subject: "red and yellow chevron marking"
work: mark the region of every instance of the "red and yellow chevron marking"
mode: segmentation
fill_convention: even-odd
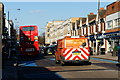
[[[64,49],[64,51],[63,55],[65,58],[65,60],[85,60],[89,58],[90,54],[89,53],[89,49],[87,48],[73,48],[67,49],[68,48]],[[75,51],[80,51],[81,52],[80,55],[73,55],[72,51],[73,53]]]

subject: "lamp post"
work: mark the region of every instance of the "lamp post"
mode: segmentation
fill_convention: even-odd
[[[18,34],[19,34],[19,20],[18,22],[16,17],[15,20],[15,28],[17,32],[15,33]]]
[[[10,39],[10,31],[9,20],[9,10],[8,13],[8,35]]]
[[[9,33],[8,37],[9,35],[8,39],[10,39],[8,45],[9,43],[8,54],[8,59],[12,58],[11,57],[11,48],[12,50],[11,43],[11,36],[10,23],[9,21],[10,13],[8,9],[8,35]],[[21,9],[16,9],[19,10]]]
[[[99,46],[101,45],[98,45],[97,34],[97,33],[99,30],[100,25],[99,27],[99,20],[100,22],[99,18],[99,14],[100,4],[100,0],[98,0],[98,8],[97,15],[98,13],[97,17],[98,21],[97,19],[97,25],[96,38],[96,52],[98,56],[99,54],[99,49],[100,47]]]
[[[9,34],[11,34],[10,30],[11,32],[10,27],[9,19],[10,17],[10,11],[8,11],[8,29],[9,39],[11,35]],[[20,9],[15,9],[18,10],[22,10]]]

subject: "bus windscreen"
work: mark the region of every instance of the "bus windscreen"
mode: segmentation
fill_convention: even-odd
[[[23,26],[22,31],[34,31],[35,29],[34,28],[36,27],[24,27]]]

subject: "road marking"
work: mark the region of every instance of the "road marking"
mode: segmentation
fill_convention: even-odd
[[[114,63],[118,63],[118,61],[106,60],[105,59],[93,58],[91,57],[90,59],[102,61],[107,62]]]
[[[55,61],[55,58],[51,58],[49,59]]]
[[[36,61],[27,61],[23,63],[18,65],[19,66],[39,66],[34,62]]]

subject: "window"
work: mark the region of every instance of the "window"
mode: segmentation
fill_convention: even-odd
[[[50,30],[51,29],[48,29],[48,33]]]
[[[118,18],[118,26],[120,26],[120,18]]]
[[[118,19],[115,19],[114,22],[115,22],[115,26],[118,26]]]
[[[80,29],[79,25],[78,27],[77,25],[77,29]]]
[[[114,20],[115,24],[115,27],[118,27],[120,24],[120,18],[118,18]]]
[[[103,17],[101,20],[100,18],[100,22],[104,22],[104,21]]]
[[[107,22],[107,26],[108,30],[110,28],[112,28],[113,24],[112,20]]]
[[[114,6],[112,6],[112,10],[114,10]]]
[[[74,31],[75,29],[75,23],[72,23],[72,27]]]
[[[47,36],[48,37],[50,37],[49,33]]]
[[[24,27],[23,26],[22,31],[34,31],[35,27],[29,26],[31,27]]]

